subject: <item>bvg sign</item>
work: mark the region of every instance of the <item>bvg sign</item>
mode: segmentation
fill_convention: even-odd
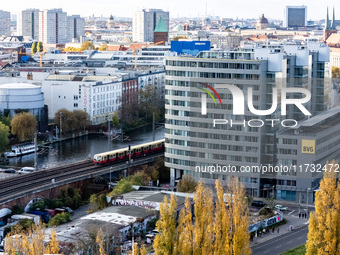
[[[315,154],[315,140],[304,140],[303,138],[302,143],[302,150],[301,152],[305,154]]]

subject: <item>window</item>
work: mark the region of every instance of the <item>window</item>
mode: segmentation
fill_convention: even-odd
[[[78,103],[74,103],[74,108],[78,108]]]

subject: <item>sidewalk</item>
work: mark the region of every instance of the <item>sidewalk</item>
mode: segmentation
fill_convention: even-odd
[[[285,214],[283,218],[287,220],[287,223],[276,228],[275,229],[274,233],[273,234],[271,229],[269,233],[263,234],[260,238],[259,236],[252,241],[250,241],[250,245],[253,246],[267,241],[292,231],[288,230],[292,224],[293,230],[293,231],[307,224],[308,224],[307,219],[298,218],[298,216]],[[279,227],[279,233],[276,232]]]
[[[277,204],[281,204],[281,205],[289,207],[290,206],[297,207],[299,206],[299,203],[290,201],[282,200],[274,200],[274,204],[276,205]],[[267,199],[265,198],[254,198],[254,200],[259,200],[265,202],[263,203],[268,203]],[[306,208],[307,207],[307,203],[301,203],[300,205],[302,208]],[[311,208],[315,208],[315,205],[310,203],[309,205],[308,203],[308,207]]]

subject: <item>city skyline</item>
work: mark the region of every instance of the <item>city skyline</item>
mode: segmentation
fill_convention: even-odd
[[[335,10],[340,10],[340,3],[333,0],[329,0],[322,3],[322,8],[320,8],[320,2],[315,0],[309,1],[302,0],[294,1],[290,0],[283,2],[275,3],[268,0],[260,0],[256,1],[242,0],[237,2],[227,3],[221,0],[215,0],[211,1],[206,4],[198,4],[191,1],[184,2],[177,0],[170,2],[163,2],[152,0],[145,1],[142,3],[134,0],[130,0],[123,2],[111,2],[106,0],[102,1],[100,5],[93,4],[93,1],[85,0],[81,2],[71,2],[62,0],[57,3],[53,3],[37,0],[28,2],[21,0],[15,0],[8,4],[3,5],[1,9],[11,12],[11,14],[16,14],[21,11],[28,8],[50,9],[55,8],[61,8],[69,14],[79,14],[82,16],[108,16],[112,15],[122,17],[132,17],[136,11],[145,8],[158,8],[170,12],[170,18],[185,17],[202,17],[208,14],[208,16],[219,16],[225,18],[258,18],[263,12],[268,19],[283,19],[285,6],[290,5],[303,5],[307,6],[307,20],[317,20],[324,19],[326,14],[326,7],[332,8],[335,7]],[[240,6],[247,6],[247,8],[240,8]],[[180,4],[183,8],[177,8]]]

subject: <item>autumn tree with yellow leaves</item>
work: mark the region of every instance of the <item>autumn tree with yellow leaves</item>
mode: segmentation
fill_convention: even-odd
[[[37,129],[37,122],[38,124],[36,117],[34,116],[30,113],[26,112],[22,112],[14,116],[12,120],[11,121],[11,131],[13,135],[17,135],[20,140],[21,141],[25,141],[33,138],[33,136]]]
[[[183,254],[196,255],[214,254],[215,255],[247,255],[251,254],[249,242],[249,219],[246,193],[244,188],[237,178],[231,178],[227,185],[226,196],[220,182],[216,180],[216,193],[217,197],[214,199],[211,189],[206,187],[200,182],[197,187],[194,196],[194,218],[191,211],[191,202],[187,196],[184,207],[180,212],[177,229],[174,217],[176,214],[176,206],[169,204],[166,197],[160,207],[160,223],[157,223],[157,228],[161,234],[156,236],[154,248],[157,255]],[[174,249],[172,244],[176,244]]]
[[[322,180],[321,179],[319,191],[316,192],[315,197],[315,212],[311,212],[309,222],[309,227],[308,240],[306,246],[306,254],[308,255],[336,254],[340,254],[340,180],[337,180],[338,176],[336,162],[332,161],[331,163],[326,162],[327,169]]]
[[[174,247],[176,232],[176,217],[177,201],[175,196],[171,195],[169,204],[167,196],[164,197],[164,202],[160,204],[159,208],[160,210],[160,218],[157,222],[156,227],[160,233],[155,237],[154,243],[154,247],[156,254],[166,255],[170,255],[174,253]]]
[[[12,236],[10,232],[6,237],[5,242],[5,250],[7,254],[11,255],[18,254],[32,255],[55,254],[59,254],[59,242],[55,230],[51,230],[51,236],[50,241],[46,246],[44,242],[45,236],[45,229],[43,225],[38,225],[34,226],[26,232],[19,228],[15,229]]]

